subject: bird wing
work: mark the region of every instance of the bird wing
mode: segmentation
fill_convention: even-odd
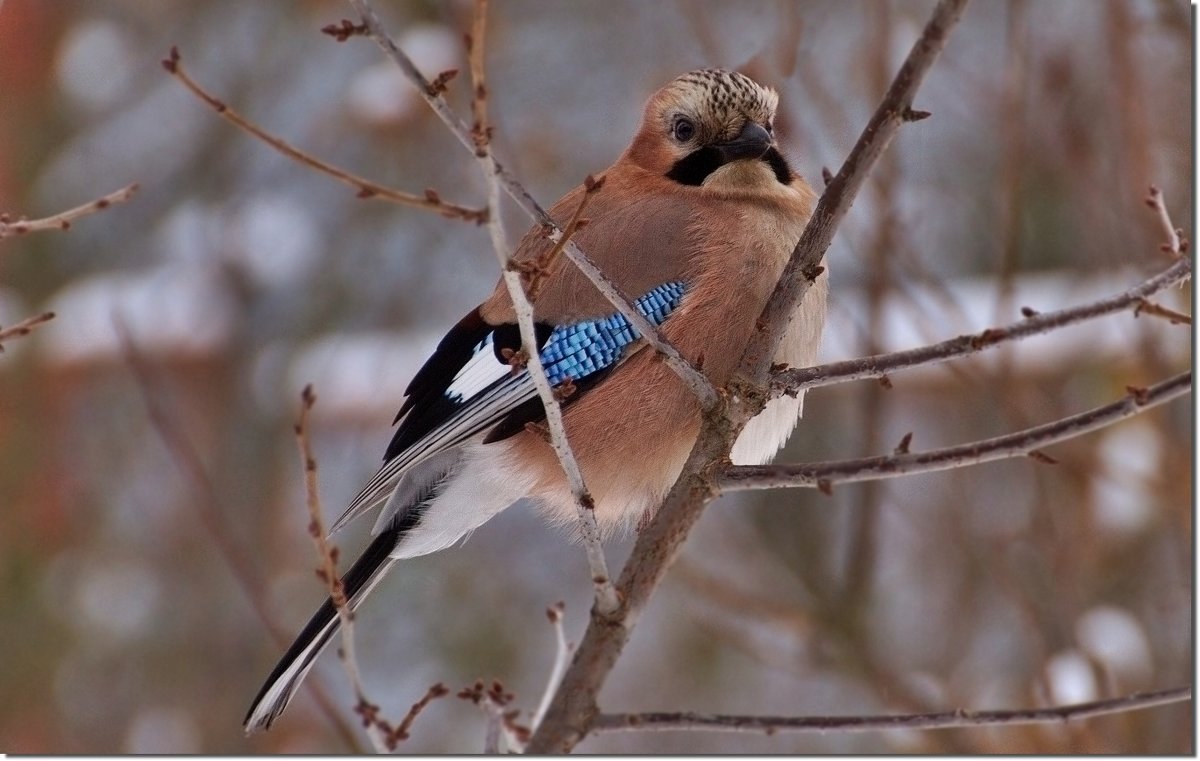
[[[521,431],[526,423],[543,419],[544,411],[529,371],[510,364],[505,350],[514,350],[521,345],[516,325],[488,326],[475,309],[452,329],[411,382],[397,420],[398,425],[381,467],[333,526],[333,531],[387,499],[407,470],[437,454],[460,445],[487,431],[486,442],[497,441]],[[628,356],[641,338],[625,316],[615,312],[606,316],[557,326],[538,323],[539,355],[551,386],[573,385],[574,390],[564,403],[571,404]],[[687,287],[683,281],[672,281],[655,287],[635,300],[635,307],[653,324],[662,324],[681,302]]]
[[[521,340],[506,288],[501,280],[492,295],[450,330],[407,387],[405,400],[394,422],[399,424],[385,454],[383,466],[362,489],[332,528],[334,532],[356,517],[387,500],[407,470],[433,456],[482,435],[493,442],[521,431],[526,423],[542,420],[545,414],[529,373],[510,364],[507,352],[520,349]],[[615,166],[607,172],[605,182],[589,201],[585,215],[589,222],[575,233],[574,239],[625,292],[636,297],[635,304],[652,323],[660,324],[678,305],[687,286],[686,263],[691,205],[641,184],[650,181],[638,171]],[[560,255],[548,266],[535,306],[535,329],[541,359],[553,386],[570,379],[576,390],[564,403],[574,403],[630,354],[641,337],[577,268]],[[525,263],[543,257],[555,245],[536,227],[524,237],[513,256]],[[549,210],[554,219],[567,220],[576,210],[586,189],[578,186]]]

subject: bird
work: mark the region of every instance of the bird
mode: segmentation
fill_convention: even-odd
[[[548,211],[554,220],[568,219],[588,192],[587,221],[572,238],[676,349],[718,388],[728,383],[814,207],[817,195],[781,152],[774,133],[778,93],[733,70],[706,67],[675,78],[649,96],[632,143],[606,171],[599,188],[582,185],[570,191]],[[511,504],[528,497],[551,523],[577,527],[577,506],[556,456],[537,424],[546,417],[528,370],[520,361],[521,340],[510,295],[501,279],[492,293],[450,329],[408,385],[382,465],[330,530],[377,509],[372,541],[342,578],[349,605],[355,610],[397,561],[449,548]],[[514,251],[515,261],[545,264],[533,305],[537,350],[551,384],[562,391],[564,428],[592,497],[596,522],[605,537],[645,522],[677,479],[701,428],[700,405],[693,393],[581,271],[560,255],[545,265],[552,241],[541,226],[533,226]],[[271,727],[340,625],[337,610],[327,599],[276,665],[255,698],[243,722],[247,732]],[[761,464],[770,460],[789,438],[802,412],[803,395],[774,399],[744,427],[730,454],[734,464]],[[828,273],[822,270],[790,320],[774,361],[800,367],[814,364],[825,319]]]

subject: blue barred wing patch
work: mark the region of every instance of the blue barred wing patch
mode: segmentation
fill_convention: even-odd
[[[559,327],[555,329],[540,352],[540,357],[551,385],[558,385],[569,379],[578,380],[611,367],[619,360],[625,348],[641,337],[624,315],[617,313],[610,316]],[[634,306],[652,325],[659,326],[678,305],[686,289],[682,282],[674,281],[657,287],[635,301]]]
[[[487,430],[494,434],[506,425],[520,427],[522,415],[540,417],[543,413],[529,371],[513,372],[512,366],[498,357],[497,341],[502,347],[511,339],[497,334],[514,326],[488,327],[475,313],[460,323],[461,337],[470,337],[471,344],[457,344],[451,339],[460,337],[454,330],[437,350],[444,358],[419,394],[410,396],[398,418],[399,426],[386,455],[384,465],[364,487],[330,530],[335,531],[357,516],[387,499],[410,468]],[[618,365],[626,350],[641,336],[620,313],[557,327],[549,333],[539,354],[551,385],[557,386],[569,380],[588,384],[588,378]],[[635,300],[634,305],[651,324],[660,326],[679,305],[687,288],[680,280],[660,285]],[[578,399],[581,391],[569,398],[567,404]]]

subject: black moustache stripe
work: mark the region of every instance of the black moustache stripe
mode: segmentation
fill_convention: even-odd
[[[666,176],[670,179],[681,184],[697,186],[701,185],[708,176],[722,165],[722,158],[719,151],[711,145],[694,151],[676,162]]]
[[[670,179],[681,184],[696,186],[701,185],[710,174],[722,166],[724,162],[720,153],[715,147],[708,146],[694,151],[676,162],[666,176]],[[787,161],[777,149],[772,146],[761,159],[770,166],[777,180],[783,184],[789,184],[794,176],[791,168]]]

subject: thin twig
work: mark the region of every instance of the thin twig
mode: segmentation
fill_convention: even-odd
[[[555,658],[546,687],[532,721],[532,727],[535,731],[541,723],[549,707],[550,702],[567,667],[573,648],[566,638],[563,622],[565,607],[564,602],[559,602],[546,610],[547,617],[554,628],[556,637],[556,647]]]
[[[457,694],[457,698],[474,703],[484,713],[487,723],[483,753],[488,754],[501,754],[501,738],[506,739],[509,747],[519,752],[525,747],[531,733],[530,729],[517,721],[520,710],[507,708],[515,701],[515,696],[506,690],[500,682],[494,680],[490,687],[485,689],[483,681],[477,681],[471,686],[463,689]]]
[[[378,718],[379,707],[367,700],[357,660],[353,625],[354,617],[349,605],[341,579],[337,572],[337,550],[327,540],[318,488],[317,463],[312,451],[308,431],[308,416],[317,399],[310,384],[302,389],[300,414],[294,430],[303,465],[307,508],[309,515],[308,533],[313,540],[321,564],[316,574],[325,584],[339,617],[341,645],[338,654],[356,697],[355,712],[360,715],[374,750],[379,754],[389,751],[386,733],[381,727],[387,724]]]
[[[584,221],[582,215],[593,195],[602,187],[604,179],[603,174],[598,178],[588,175],[584,181],[585,190],[576,209],[556,242],[550,250],[530,261],[524,261],[516,263],[526,281],[530,301],[535,303],[555,264],[564,249],[570,242],[572,237],[582,225]]]
[[[637,310],[632,301],[574,242],[568,242],[563,252],[614,307],[629,320],[634,329],[662,356],[668,365],[700,400],[702,408],[709,409],[717,402],[718,394],[708,379],[663,338],[660,331]],[[426,79],[411,60],[388,35],[372,6],[365,0],[348,0],[359,14],[371,37],[398,66],[437,115],[463,146],[475,153],[477,149],[473,130],[457,116],[442,96],[441,89]],[[490,171],[500,183],[502,188],[533,220],[550,228],[552,232],[551,239],[557,242],[563,234],[562,228],[511,174],[489,154]]]
[[[411,728],[416,719],[430,703],[437,699],[450,695],[450,690],[443,683],[439,682],[431,686],[422,698],[415,702],[400,723],[394,730],[393,735],[399,742],[409,738]]]
[[[472,112],[474,122],[472,128],[476,155],[482,158],[488,153],[491,137],[491,130],[487,117],[487,108],[489,96],[485,76],[485,44],[488,0],[476,0],[473,14],[472,29],[467,38],[469,62],[472,84]]]
[[[43,218],[31,220],[23,219],[11,220],[7,214],[0,214],[0,239],[35,232],[55,230],[66,231],[70,229],[74,221],[82,217],[97,213],[117,204],[126,202],[138,191],[139,185],[134,183],[114,192],[71,209]]]
[[[1166,241],[1160,246],[1160,250],[1172,257],[1178,259],[1188,250],[1188,241],[1182,237],[1182,231],[1174,226],[1167,209],[1162,191],[1156,185],[1151,185],[1145,202],[1156,214],[1166,236]]]
[[[815,487],[826,490],[835,484],[876,480],[951,469],[1022,456],[1052,463],[1052,459],[1039,450],[1044,447],[1083,435],[1147,411],[1191,392],[1192,373],[1185,372],[1148,388],[1130,388],[1130,392],[1120,400],[1059,420],[994,438],[929,451],[819,463],[729,467],[719,479],[722,492],[772,488]]]
[[[744,350],[739,373],[742,380],[731,385],[731,393],[704,414],[702,429],[678,479],[649,525],[639,535],[617,585],[623,605],[615,616],[592,615],[585,635],[546,715],[529,746],[530,753],[566,753],[587,736],[598,710],[597,697],[620,655],[641,612],[707,504],[718,494],[714,478],[716,465],[727,457],[743,427],[766,404],[766,395],[758,390],[765,382],[785,325],[811,282],[820,272],[816,269],[836,229],[873,164],[902,122],[919,116],[910,108],[913,96],[959,18],[967,0],[941,0],[838,175],[830,182],[792,255],[777,288],[759,320],[763,328]]]
[[[417,715],[433,700],[448,694],[449,690],[441,683],[433,685],[427,692],[410,710],[399,725],[394,726],[381,715],[380,707],[367,697],[356,655],[354,623],[354,614],[346,594],[342,580],[337,571],[337,549],[327,539],[319,492],[316,460],[312,450],[308,426],[309,415],[317,399],[311,385],[306,385],[301,394],[301,409],[294,430],[305,476],[306,505],[309,516],[308,532],[313,541],[320,563],[316,574],[326,586],[339,619],[341,644],[338,655],[355,695],[356,704],[354,710],[359,716],[375,751],[380,754],[394,751],[400,742],[409,737],[409,730]]]
[[[580,535],[584,545],[594,588],[597,608],[608,612],[615,610],[618,602],[604,555],[594,511],[594,501],[587,488],[580,468],[567,438],[560,405],[548,380],[538,350],[524,351],[523,359],[543,404],[551,444],[566,477],[575,502],[580,523]],[[514,263],[503,225],[501,209],[501,185],[496,172],[497,164],[491,159],[490,126],[482,125],[478,137],[476,155],[487,182],[488,230],[516,316],[523,347],[539,347],[536,335],[533,307],[526,293],[519,266]],[[478,0],[474,9],[477,15],[486,12],[486,0]],[[472,51],[483,51],[483,40],[473,40]],[[477,99],[486,97],[486,89],[476,86],[474,90]],[[471,71],[482,70],[482,62],[472,63]],[[484,28],[483,22],[476,21],[474,27],[480,31]]]
[[[687,712],[674,713],[662,712],[614,714],[602,714],[596,718],[592,728],[597,732],[642,731],[708,731],[764,733],[770,735],[782,732],[859,732],[897,730],[966,728],[992,726],[1023,726],[1043,724],[1062,724],[1107,715],[1147,709],[1192,700],[1192,687],[1182,687],[1158,691],[1132,694],[1116,698],[1062,706],[1034,709],[973,711],[962,709],[946,712],[867,716],[809,716],[801,717],[699,714]]]
[[[1182,258],[1168,269],[1121,293],[1090,303],[1053,312],[1033,313],[1022,321],[915,349],[836,362],[814,367],[789,369],[776,373],[771,382],[771,398],[786,394],[793,395],[803,390],[861,379],[881,377],[900,370],[941,362],[973,354],[1006,342],[1018,340],[1060,329],[1084,321],[1137,308],[1147,297],[1185,281],[1192,275],[1190,259]]]
[[[3,342],[7,340],[13,339],[27,335],[39,326],[55,318],[55,312],[44,312],[44,313],[27,318],[7,328],[0,329],[0,352],[4,352]]]
[[[162,60],[163,68],[180,82],[192,93],[211,107],[221,116],[239,128],[262,141],[284,155],[308,167],[325,174],[355,189],[359,198],[378,198],[402,205],[432,211],[448,218],[455,218],[482,224],[486,219],[486,211],[469,208],[442,200],[436,191],[428,188],[423,195],[415,195],[384,186],[348,172],[322,161],[295,147],[241,115],[224,102],[208,92],[201,86],[184,70],[178,48],[172,47],[168,58]]]
[[[1192,325],[1193,323],[1191,316],[1166,307],[1146,299],[1140,299],[1134,310],[1134,317],[1144,314],[1166,320],[1172,324]]]
[[[155,381],[150,363],[139,351],[124,321],[115,316],[114,326],[120,341],[123,356],[134,377],[151,423],[172,458],[199,496],[197,502],[201,524],[213,541],[218,553],[232,574],[237,585],[275,644],[283,649],[290,643],[290,633],[279,624],[266,598],[261,591],[266,585],[259,579],[251,558],[231,532],[218,507],[222,503],[197,451],[155,390]],[[321,711],[352,750],[357,753],[362,751],[357,735],[330,698],[320,679],[310,679],[311,690]]]

